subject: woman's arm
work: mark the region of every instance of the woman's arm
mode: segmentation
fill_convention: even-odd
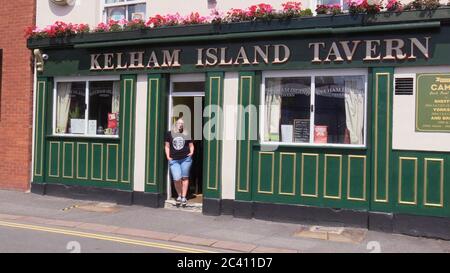
[[[172,158],[170,156],[170,144],[169,142],[165,142],[165,151],[166,157],[168,161],[172,160]]]
[[[192,156],[194,153],[194,145],[191,141],[189,144],[190,154],[189,152],[188,156]]]

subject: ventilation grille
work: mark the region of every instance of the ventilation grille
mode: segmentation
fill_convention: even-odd
[[[413,95],[414,78],[395,78],[395,95]]]

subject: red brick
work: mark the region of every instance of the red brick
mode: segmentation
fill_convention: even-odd
[[[24,36],[24,28],[35,24],[36,7],[35,0],[18,0],[14,1],[2,1],[0,8],[0,47],[3,51],[2,76],[0,96],[0,189],[8,189],[24,191],[29,189],[31,161],[32,126],[33,76],[31,51],[26,48],[26,40]],[[12,14],[21,14],[16,17]]]

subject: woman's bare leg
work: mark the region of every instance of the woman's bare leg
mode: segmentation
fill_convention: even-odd
[[[183,188],[182,190],[182,180],[177,180],[179,181],[174,181],[175,188],[178,195],[178,196],[182,196],[183,195],[182,192]]]
[[[187,178],[183,178],[182,181],[182,196],[187,198],[187,194],[189,185],[189,179]]]

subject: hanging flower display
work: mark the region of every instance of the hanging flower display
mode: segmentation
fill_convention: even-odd
[[[146,21],[140,19],[136,19],[131,21],[123,20],[118,21],[110,20],[106,23],[101,23],[92,29],[86,24],[72,24],[59,21],[43,29],[32,27],[25,28],[25,36],[28,38],[50,38],[68,36],[85,33],[116,32],[126,30],[133,30],[150,29],[169,26],[207,24],[219,24],[261,20],[284,19],[305,16],[311,16],[313,12],[309,9],[302,10],[300,2],[289,1],[282,4],[280,10],[276,10],[273,6],[263,3],[251,6],[246,9],[231,9],[225,13],[213,10],[209,16],[204,16],[195,11],[184,17],[179,14],[157,15],[152,16]],[[414,0],[410,4],[403,6],[399,0],[388,0],[385,7],[388,12],[401,12],[404,10],[430,10],[440,8],[439,0]],[[382,0],[346,0],[348,7],[348,13],[353,14],[363,13],[370,14],[375,14],[379,12],[383,9]],[[334,15],[343,13],[342,8],[339,4],[331,4],[327,5],[317,5],[316,12],[318,14]]]
[[[389,1],[386,6],[386,10],[392,12],[401,12],[403,11],[403,7],[402,3],[398,0],[389,0]]]
[[[144,29],[146,28],[146,24],[145,24],[144,20],[140,19],[134,19],[134,20],[126,22],[123,27],[125,31],[126,30],[133,30]]]
[[[300,16],[301,12],[301,3],[299,2],[291,2],[293,1],[282,4],[282,9],[283,7],[282,13],[288,17],[295,17]]]
[[[319,14],[335,15],[340,14],[342,13],[342,9],[340,5],[338,4],[328,4],[326,5],[317,5],[316,9],[316,13]]]
[[[185,25],[189,25],[202,24],[209,23],[209,22],[205,16],[201,16],[198,12],[192,12],[192,13],[182,20],[182,24]]]
[[[166,17],[162,16],[159,14],[149,18],[147,22],[144,24],[148,27],[152,28],[159,27],[163,26],[167,24],[167,20]]]
[[[258,18],[268,20],[266,19],[271,19],[275,10],[274,10],[272,6],[268,4],[260,3],[262,4],[254,5],[250,6],[247,10],[247,16],[253,20],[258,19]]]

